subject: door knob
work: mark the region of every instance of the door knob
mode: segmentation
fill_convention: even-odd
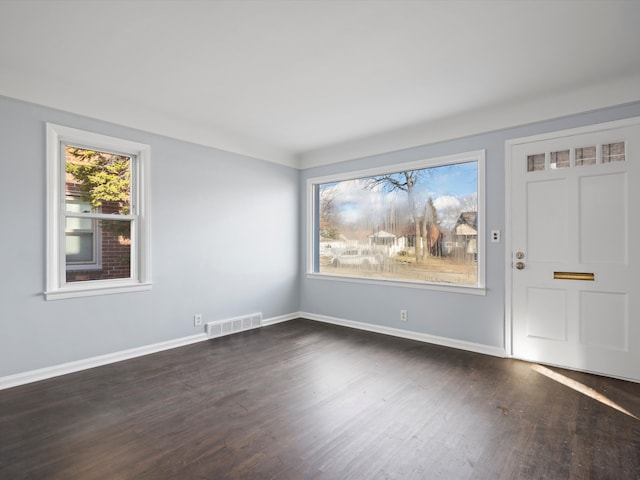
[[[521,270],[522,270],[526,267],[525,266],[524,262],[517,262],[515,265],[516,269]]]

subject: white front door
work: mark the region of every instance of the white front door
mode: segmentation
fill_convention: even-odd
[[[507,142],[507,170],[510,180],[509,192],[511,269],[511,325],[512,355],[517,358],[640,381],[640,118]]]

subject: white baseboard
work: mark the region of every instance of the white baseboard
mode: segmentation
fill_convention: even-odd
[[[300,318],[302,314],[299,312],[295,312],[293,313],[267,319],[263,319],[262,326],[267,326],[292,320],[298,318]]]
[[[503,348],[437,336],[411,331],[361,322],[348,320],[305,312],[298,312],[297,316],[316,321],[368,331],[378,333],[434,344],[459,349],[503,358],[507,356],[506,352]]]
[[[101,366],[187,345],[208,340],[206,333],[199,334],[144,346],[39,369],[2,377],[0,377],[0,390],[5,389]],[[399,329],[304,312],[294,312],[292,313],[263,320],[262,325],[267,326],[301,318],[378,333],[425,342],[499,357],[506,357],[506,351],[500,348]]]
[[[3,377],[0,377],[0,390],[30,383],[100,366],[134,358],[207,340],[206,334],[202,333],[196,335],[185,337],[126,350],[98,356],[80,360]]]
[[[138,357],[195,343],[209,339],[205,333],[195,335],[112,353],[43,368],[7,376],[0,377],[0,390],[22,385],[59,376]],[[294,313],[263,320],[263,327],[291,320],[300,317],[299,312]]]

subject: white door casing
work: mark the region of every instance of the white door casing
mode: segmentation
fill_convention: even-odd
[[[637,276],[640,266],[638,238],[640,219],[634,209],[640,209],[640,117],[539,136],[513,140],[506,142],[507,260],[507,350],[516,358],[633,380],[640,381],[640,299]]]

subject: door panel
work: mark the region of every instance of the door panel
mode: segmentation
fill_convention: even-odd
[[[566,258],[568,249],[566,229],[568,224],[567,187],[565,179],[553,179],[544,181],[530,182],[527,186],[527,234],[528,256],[531,261],[544,262],[554,262],[561,261]]]
[[[583,291],[580,296],[581,341],[585,346],[627,352],[629,347],[628,322],[628,310],[627,305],[628,295],[615,293]],[[607,321],[603,322],[604,317]]]
[[[581,263],[608,263],[627,264],[627,234],[612,234],[612,232],[626,232],[627,207],[628,203],[626,173],[607,175],[580,177],[580,229]],[[613,215],[609,212],[619,212],[620,214]],[[601,194],[608,191],[607,195]]]
[[[550,340],[563,341],[567,341],[566,314],[566,291],[558,289],[554,289],[530,287],[528,290],[528,296],[527,300],[529,307],[527,314],[527,336]]]
[[[638,165],[640,158],[640,118],[614,124],[609,124],[550,135],[543,139],[521,139],[510,144],[510,180],[512,269],[511,282],[511,312],[512,354],[517,358],[640,381],[640,292],[632,274],[640,270],[640,256],[633,246],[640,233],[638,219],[632,217],[632,209],[640,203],[640,180]],[[586,277],[575,274],[593,274]]]

